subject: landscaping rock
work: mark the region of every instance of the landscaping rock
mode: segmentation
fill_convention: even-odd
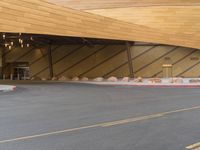
[[[119,80],[115,77],[113,76],[111,77],[110,77],[106,80],[109,82],[117,82]]]
[[[39,77],[32,77],[31,80],[36,80],[40,81],[42,79]]]
[[[130,78],[128,77],[123,77],[121,81],[124,82],[129,82],[130,80]]]
[[[90,80],[86,77],[83,77],[82,76],[81,81],[87,81]]]
[[[79,81],[79,77],[74,77],[73,76],[72,81]]]
[[[137,77],[139,78],[134,79],[134,82],[138,83],[142,83],[143,82],[143,78],[141,77]]]
[[[162,83],[162,80],[159,78],[152,78],[151,80],[150,78],[148,82],[152,84],[161,83]]]
[[[172,78],[171,83],[174,83],[179,84],[183,83],[183,78],[179,77],[177,78]]]
[[[93,81],[97,82],[101,82],[105,79],[102,77],[98,77],[94,79],[93,80]]]
[[[60,76],[58,80],[61,81],[65,81],[69,79],[64,76],[61,76],[61,78]]]
[[[43,78],[45,77],[41,78],[42,81],[47,81],[47,78]]]
[[[59,79],[56,77],[54,77],[50,80],[55,81]]]

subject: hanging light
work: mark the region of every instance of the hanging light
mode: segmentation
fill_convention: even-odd
[[[33,41],[33,37],[29,38]]]
[[[12,48],[12,46],[10,44],[8,48],[9,48],[10,51]]]
[[[25,46],[30,47],[30,44],[26,43],[28,44]]]
[[[22,45],[23,41],[20,37],[19,42],[20,43],[21,43]]]
[[[6,43],[3,45],[6,47],[8,47],[8,44]]]
[[[3,39],[7,38],[6,37],[5,33],[4,35],[3,33]]]
[[[22,49],[24,46],[22,43],[21,45]]]
[[[18,34],[21,36],[21,33]]]
[[[12,47],[14,44],[14,42],[11,42]]]

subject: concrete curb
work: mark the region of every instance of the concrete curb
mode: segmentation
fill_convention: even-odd
[[[158,88],[200,88],[200,85],[140,85],[132,84],[134,85],[126,84],[115,84],[117,85],[112,84],[114,87],[115,86],[131,86],[135,87],[133,86],[138,87],[143,87]],[[111,85],[111,84],[106,84],[109,85]],[[105,85],[107,85],[105,84],[103,84]]]
[[[125,86],[140,87],[158,88],[200,88],[200,84],[143,84],[127,83],[123,83],[107,82],[83,82],[77,81],[73,83],[80,83],[89,84],[98,85],[113,86]]]
[[[0,85],[0,92],[14,91],[16,88],[16,86],[10,85]]]

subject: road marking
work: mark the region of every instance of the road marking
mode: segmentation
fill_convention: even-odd
[[[172,111],[165,112],[151,115],[139,117],[126,119],[124,120],[115,121],[111,122],[104,123],[104,124],[100,126],[104,127],[107,127],[117,125],[129,123],[139,121],[145,120],[152,119],[160,117],[174,113],[176,113],[186,111],[197,109],[200,109],[200,106],[196,106],[194,107],[181,109]]]
[[[196,143],[186,147],[186,149],[198,150],[200,150],[200,142],[199,142],[197,143]],[[194,148],[195,148],[196,149],[194,149]]]
[[[6,143],[11,142],[18,141],[31,139],[41,137],[52,135],[60,134],[70,132],[81,130],[89,128],[93,128],[98,126],[96,125],[90,125],[92,126],[87,126],[76,128],[69,129],[63,130],[52,132],[45,133],[41,134],[31,135],[32,136],[27,136],[16,138],[5,140],[0,141],[0,145],[2,143]]]
[[[109,122],[102,124],[101,127],[106,127],[118,125],[124,124],[131,123],[144,120],[152,119],[164,116],[161,114],[154,114],[156,115],[152,115],[139,117],[127,119],[117,121]]]
[[[102,123],[86,126],[85,126],[74,128],[63,130],[56,131],[52,132],[50,132],[39,134],[32,135],[28,136],[24,136],[10,139],[5,140],[1,140],[0,143],[0,144],[12,142],[27,140],[35,138],[43,137],[48,136],[61,134],[69,132],[73,132],[78,131],[85,129],[93,128],[98,127],[107,127],[119,125],[130,123],[141,121],[152,119],[158,118],[163,116],[168,115],[175,113],[187,111],[191,110],[200,109],[200,105],[199,105],[197,106],[196,106],[188,108],[180,109],[172,111],[170,111],[154,114],[149,115],[145,116],[138,117],[115,121]],[[200,146],[200,143],[198,143],[199,144]]]

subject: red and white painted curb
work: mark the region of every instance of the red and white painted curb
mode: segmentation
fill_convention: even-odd
[[[160,88],[200,88],[200,85],[185,85],[187,84],[181,85],[177,85],[179,84],[173,85],[174,84],[169,85],[159,84],[160,85],[156,84],[155,85],[151,84],[147,85],[148,84],[102,84],[105,85],[122,86],[126,86],[141,87],[145,87]]]
[[[124,82],[119,83],[121,82],[92,82],[94,81],[90,82],[83,82],[77,81],[74,83],[83,83],[88,84],[99,85],[114,86],[125,86],[140,87],[161,88],[200,88],[200,84],[163,84],[165,83],[161,84],[149,84],[145,83],[147,84],[143,83],[145,84],[139,83],[137,84],[129,82],[126,83]]]
[[[16,89],[16,86],[10,85],[0,85],[0,92],[13,91]]]

